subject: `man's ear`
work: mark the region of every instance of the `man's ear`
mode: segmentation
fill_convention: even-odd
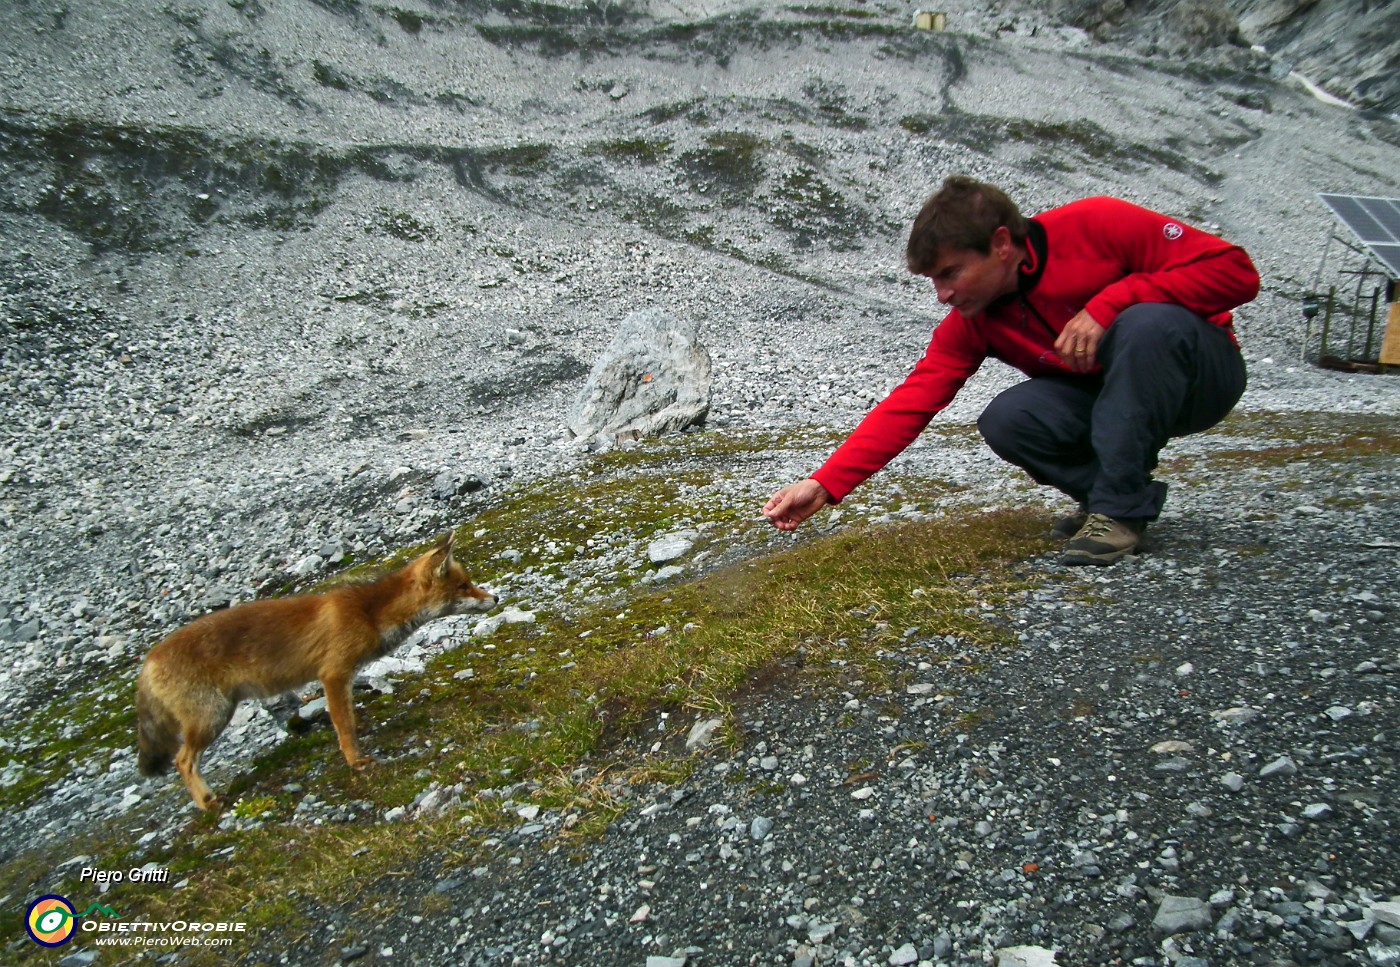
[[[1007,226],[999,226],[993,232],[990,239],[990,246],[991,252],[1001,258],[1006,258],[1011,254],[1015,246]]]

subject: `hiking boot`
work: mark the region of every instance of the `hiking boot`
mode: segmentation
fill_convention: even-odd
[[[1062,540],[1068,540],[1076,535],[1084,525],[1088,516],[1087,510],[1082,504],[1076,512],[1061,518],[1054,524],[1048,535],[1051,539]]]
[[[1090,512],[1083,526],[1064,547],[1060,561],[1061,565],[1108,565],[1133,552],[1138,547],[1145,525],[1142,520],[1116,519]]]

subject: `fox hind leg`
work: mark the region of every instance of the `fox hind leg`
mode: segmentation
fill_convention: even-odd
[[[207,729],[194,729],[185,731],[183,743],[175,756],[175,765],[197,807],[207,811],[220,809],[221,804],[203,778],[199,770],[200,759],[203,753],[216,737],[218,733]]]
[[[216,689],[201,689],[182,697],[177,715],[181,725],[182,743],[175,757],[175,766],[195,803],[201,810],[217,810],[222,807],[219,798],[212,792],[200,773],[199,767],[203,753],[222,734],[238,704],[237,700]]]

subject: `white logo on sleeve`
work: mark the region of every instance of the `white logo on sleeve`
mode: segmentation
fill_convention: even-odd
[[[1184,230],[1181,225],[1173,222],[1169,222],[1163,226],[1163,233],[1166,239],[1171,240],[1179,239],[1184,234]]]

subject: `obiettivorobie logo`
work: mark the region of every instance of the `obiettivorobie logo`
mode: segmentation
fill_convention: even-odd
[[[77,913],[72,903],[65,896],[50,894],[38,898],[29,904],[25,922],[30,939],[42,946],[51,948],[63,946],[79,932],[92,937],[96,945],[134,946],[147,948],[196,946],[217,947],[232,945],[236,936],[247,933],[247,923],[243,921],[203,920],[181,920],[163,921],[125,920],[110,907],[95,902],[82,913]]]
[[[31,939],[44,947],[58,947],[70,941],[76,931],[76,921],[96,913],[120,919],[119,915],[111,908],[95,903],[81,914],[76,913],[70,901],[61,895],[46,895],[37,899],[30,904],[26,917],[26,929]]]

